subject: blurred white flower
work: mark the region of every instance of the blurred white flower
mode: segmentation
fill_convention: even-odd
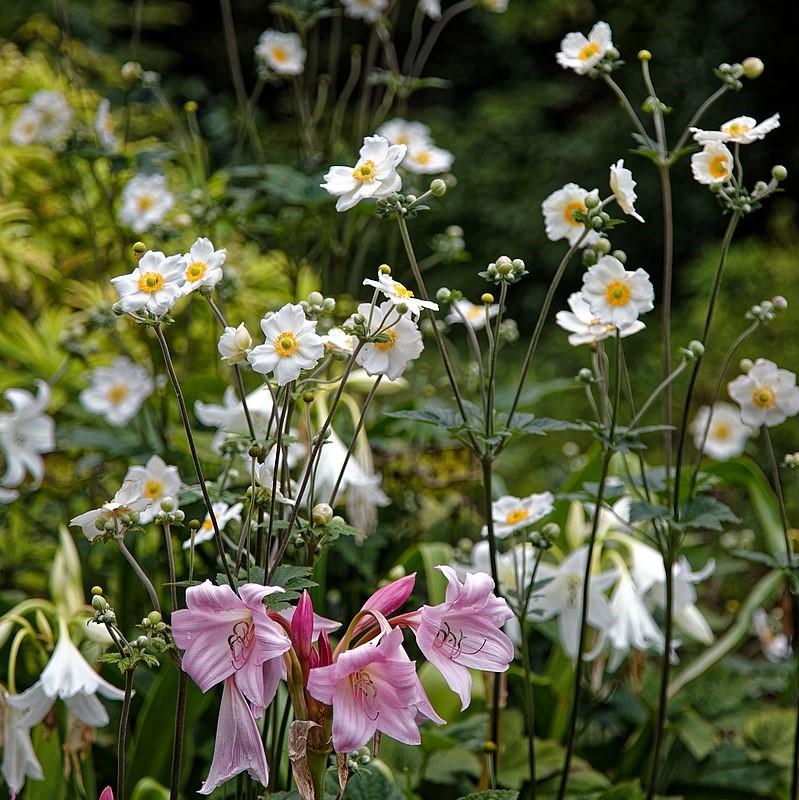
[[[248,360],[254,371],[265,375],[273,372],[280,387],[297,378],[302,370],[313,368],[325,352],[322,338],[316,332],[316,322],[307,319],[300,304],[286,304],[279,311],[264,318],[260,324],[266,340],[264,344],[256,346],[248,354]]]
[[[212,440],[212,449],[219,453],[229,435],[250,436],[243,407],[235,390],[228,385],[224,393],[222,404],[205,403],[200,401],[195,402],[195,414],[202,425],[218,428]],[[268,434],[273,405],[268,387],[263,385],[246,396],[247,405],[257,438],[265,438]]]
[[[579,291],[570,295],[567,301],[571,311],[560,310],[555,317],[556,323],[562,328],[571,332],[567,341],[574,346],[585,344],[594,344],[616,335],[617,327],[609,323],[603,323],[593,314],[587,301]],[[621,338],[632,335],[642,330],[647,326],[639,320],[637,320],[619,330]]]
[[[415,121],[409,121],[399,118],[395,118],[386,122],[377,129],[376,134],[385,138],[391,145],[404,145],[410,148],[425,146],[432,142],[429,126]]]
[[[148,250],[141,258],[132,273],[111,278],[111,282],[119,296],[119,305],[124,312],[131,313],[146,311],[157,317],[166,314],[183,294],[182,286],[185,263],[183,256],[177,255],[166,257],[163,252]]]
[[[13,702],[18,695],[13,695],[0,688],[0,719],[2,723],[0,730],[0,739],[3,745],[2,774],[13,799],[21,792],[27,778],[35,780],[44,780],[44,773],[34,751],[30,736],[30,725],[24,724],[27,711],[16,707],[9,700]]]
[[[352,353],[357,343],[356,337],[346,333],[339,327],[333,327],[327,333],[321,337],[326,351],[340,351],[344,353]]]
[[[119,218],[122,223],[129,226],[134,232],[139,233],[147,231],[153,226],[160,223],[174,204],[174,197],[168,188],[165,176],[157,174],[149,175],[140,174],[133,177],[125,186],[122,193],[122,204],[119,211]]]
[[[351,209],[361,200],[386,198],[401,189],[401,178],[396,169],[406,155],[406,147],[402,145],[392,145],[382,136],[365,137],[364,143],[359,153],[359,158],[354,167],[342,166],[332,166],[324,177],[325,183],[320,185],[330,194],[338,197],[336,209],[341,212]]]
[[[762,139],[770,132],[779,127],[779,114],[777,113],[758,124],[755,119],[747,116],[737,117],[724,123],[718,131],[706,131],[702,129],[693,127],[690,129],[695,140],[702,145],[731,142],[739,144],[749,144]]]
[[[152,393],[154,385],[149,373],[142,367],[133,363],[129,358],[122,356],[116,358],[110,366],[94,368],[90,376],[91,384],[79,394],[79,398],[82,405],[90,412],[101,415],[113,426],[122,426],[128,423],[137,413],[144,400]]]
[[[449,324],[461,323],[465,323],[475,330],[480,330],[484,328],[486,324],[486,310],[488,313],[488,318],[494,318],[499,312],[500,308],[499,304],[475,304],[466,299],[462,299],[453,303],[453,308],[444,320]]]
[[[141,513],[149,505],[149,501],[143,495],[143,486],[139,481],[126,480],[111,500],[103,504],[100,508],[91,510],[75,517],[68,522],[70,526],[80,527],[88,540],[92,541],[103,532],[96,525],[97,520],[101,518],[111,522],[120,521],[120,531],[124,525],[122,518],[132,513]]]
[[[556,54],[557,63],[565,68],[574,70],[578,74],[586,74],[604,57],[609,48],[613,46],[611,30],[607,23],[600,21],[595,24],[587,37],[578,32],[568,33],[561,42],[560,51]]]
[[[267,29],[260,36],[254,52],[274,73],[281,75],[299,75],[303,73],[306,57],[306,52],[302,45],[300,36],[293,32],[281,32],[271,29]]]
[[[585,231],[585,225],[574,217],[575,212],[586,213],[585,199],[589,192],[576,184],[568,183],[548,196],[542,203],[542,210],[544,218],[547,237],[553,241],[566,238],[570,245],[575,245]],[[596,231],[590,230],[582,240],[582,246],[587,246],[596,242],[600,237]]]
[[[117,144],[117,139],[114,130],[113,119],[110,110],[110,102],[107,98],[103,98],[99,103],[96,111],[94,123],[95,132],[102,147],[108,150],[113,150]]]
[[[430,144],[416,144],[409,146],[406,156],[402,162],[403,167],[414,173],[421,174],[441,174],[450,170],[454,161],[454,155],[450,151]]]
[[[732,178],[734,163],[732,154],[724,144],[712,143],[704,146],[703,150],[693,154],[691,158],[691,168],[694,179],[704,185],[724,184]]]
[[[241,514],[243,507],[243,503],[239,502],[231,506],[223,502],[213,502],[211,507],[221,533],[231,521],[241,522]],[[193,541],[195,546],[213,539],[215,534],[210,514],[207,513],[200,527],[194,535],[183,541],[182,545],[183,549],[190,549]]]
[[[25,106],[22,110],[12,126],[10,133],[10,139],[13,144],[20,146],[27,145],[33,143],[38,143],[40,123],[40,116],[37,110],[29,106]]]
[[[439,307],[436,303],[428,300],[422,300],[415,297],[413,292],[401,283],[393,279],[390,274],[379,272],[377,280],[367,278],[363,280],[363,285],[367,285],[375,288],[382,292],[385,297],[395,305],[402,304],[406,306],[411,317],[418,318],[423,308],[437,311]]]
[[[648,274],[642,269],[628,271],[620,261],[611,255],[603,255],[584,275],[581,293],[588,304],[591,312],[601,323],[611,324],[621,329],[634,323],[639,315],[653,309],[654,290]]]
[[[430,18],[437,21],[441,16],[441,0],[419,0],[418,6],[422,11],[425,14]]]
[[[634,204],[637,198],[635,190],[636,182],[633,178],[631,171],[624,167],[624,161],[621,159],[614,164],[610,166],[610,175],[609,184],[617,203],[623,212],[643,223],[644,219],[635,211]]]
[[[762,651],[769,662],[776,663],[783,662],[791,658],[791,645],[788,636],[780,630],[775,630],[770,622],[768,613],[762,608],[757,608],[753,614],[752,621],[755,632],[760,642]]]
[[[165,497],[170,497],[177,501],[177,496],[182,484],[177,467],[166,464],[160,456],[155,454],[148,460],[144,466],[136,465],[129,467],[125,477],[125,481],[140,483],[142,497],[148,504],[139,514],[139,519],[142,524],[150,522],[161,511],[160,504]]]
[[[246,360],[248,353],[252,346],[252,338],[245,324],[242,322],[235,328],[231,326],[226,326],[218,341],[217,349],[222,359],[231,364],[236,364]]]
[[[701,449],[707,428],[707,437],[704,443],[704,452],[713,459],[726,460],[743,454],[747,440],[752,435],[752,429],[742,421],[740,411],[737,407],[725,402],[716,402],[711,410],[708,406],[700,407],[690,429],[694,436],[694,443],[697,450]]]
[[[27,105],[23,108],[12,129],[10,136],[13,143],[20,145],[33,143],[48,145],[60,150],[68,136],[73,115],[72,109],[59,91],[40,90],[32,95]]]
[[[388,7],[389,0],[341,0],[346,15],[352,18],[361,19],[368,23],[373,23],[379,20],[382,15]]]
[[[747,374],[741,375],[728,384],[729,396],[740,405],[742,422],[756,429],[763,425],[772,427],[783,423],[786,419],[799,413],[799,389],[796,385],[796,375],[788,370],[780,369],[774,362],[759,357]]]
[[[551,492],[535,493],[523,498],[505,495],[492,502],[492,517],[495,535],[500,539],[505,538],[516,531],[530,526],[550,514],[554,507],[554,497]],[[482,535],[487,536],[487,527],[483,526]]]
[[[183,293],[187,294],[198,289],[214,287],[223,277],[222,267],[226,258],[226,249],[215,250],[212,242],[207,238],[202,237],[195,240],[188,253],[183,256],[184,268],[182,278],[184,282],[182,287]]]
[[[380,333],[387,337],[386,341],[369,342],[363,345],[355,361],[370,375],[383,374],[393,380],[399,378],[410,361],[418,358],[423,349],[422,337],[415,323],[406,316],[400,317],[394,312],[394,304],[390,301],[386,301],[374,309],[374,314],[369,303],[365,303],[358,305],[357,312],[367,319],[371,317],[370,334]],[[391,315],[399,317],[395,322],[391,320]],[[386,322],[390,326],[382,330]]]

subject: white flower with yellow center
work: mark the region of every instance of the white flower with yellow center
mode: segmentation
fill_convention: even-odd
[[[586,74],[603,59],[608,50],[612,45],[611,29],[607,23],[600,21],[593,26],[587,37],[578,32],[571,32],[564,37],[561,43],[561,47],[556,57],[558,64],[567,69],[572,69],[578,74]]]
[[[357,338],[350,334],[348,334],[339,327],[329,329],[328,333],[322,336],[324,347],[326,352],[335,351],[351,354],[354,350],[357,344]]]
[[[448,324],[464,323],[470,326],[474,330],[481,330],[486,326],[487,318],[492,319],[499,313],[500,308],[499,304],[475,304],[468,300],[462,299],[452,304],[452,309],[445,319]]]
[[[105,503],[99,508],[88,511],[70,520],[69,525],[81,528],[87,539],[91,541],[103,533],[96,524],[97,520],[102,518],[108,522],[117,522],[119,533],[124,533],[124,524],[120,518],[132,513],[142,513],[149,503],[142,493],[142,484],[137,481],[130,481],[126,480],[111,500]]]
[[[130,466],[125,477],[125,481],[140,483],[142,500],[148,504],[139,514],[139,519],[142,524],[150,522],[161,511],[160,503],[166,496],[176,500],[182,484],[177,467],[166,464],[160,456],[154,455],[143,465]]]
[[[29,106],[25,106],[22,110],[12,126],[10,133],[10,140],[14,145],[22,146],[34,143],[38,143],[41,118],[37,110]]]
[[[287,304],[277,312],[261,320],[261,327],[266,339],[265,343],[254,348],[248,354],[248,359],[254,371],[265,375],[274,372],[278,385],[282,386],[297,378],[303,369],[309,369],[315,366],[324,353],[324,344],[322,339],[316,332],[316,321],[307,320],[300,304]]]
[[[604,255],[585,273],[581,292],[590,309],[590,313],[602,324],[611,324],[622,330],[636,322],[638,315],[653,310],[654,290],[648,274],[642,269],[628,272],[620,261],[611,255]]]
[[[429,127],[421,122],[405,120],[401,118],[394,118],[381,125],[375,133],[383,137],[393,145],[404,145],[410,148],[426,146],[432,142]]]
[[[512,496],[503,496],[492,503],[492,517],[495,535],[499,538],[505,538],[514,532],[528,527],[534,524],[551,513],[554,508],[554,496],[549,492],[536,493],[524,498],[519,498]],[[482,536],[487,536],[487,527],[483,526]]]
[[[550,240],[555,241],[566,238],[571,246],[575,244],[585,232],[585,225],[575,218],[575,212],[586,213],[585,197],[590,193],[581,187],[573,183],[568,183],[548,196],[542,203],[542,210],[545,222],[546,234]],[[587,246],[596,242],[601,236],[594,230],[588,232],[582,240],[582,246]]]
[[[222,267],[226,258],[226,249],[215,250],[212,242],[207,238],[202,237],[195,240],[190,249],[183,257],[185,262],[183,274],[183,293],[187,294],[201,288],[209,288],[215,286],[223,277]]]
[[[441,174],[450,170],[454,161],[454,156],[450,151],[430,144],[410,146],[406,156],[402,163],[403,167],[416,174]]]
[[[91,384],[79,394],[79,398],[82,405],[90,412],[101,415],[113,426],[124,426],[135,416],[145,399],[152,393],[154,384],[147,370],[135,364],[128,357],[117,357],[110,366],[97,368],[92,371],[90,379]]]
[[[95,132],[100,143],[105,150],[113,150],[117,144],[117,139],[114,130],[113,119],[110,110],[110,101],[104,97],[99,103],[96,113],[94,123]]]
[[[644,219],[635,211],[634,204],[637,198],[635,190],[636,182],[633,178],[631,171],[624,167],[624,162],[621,158],[616,164],[610,166],[610,177],[609,181],[611,190],[617,203],[623,212],[643,223]]]
[[[702,145],[731,142],[739,144],[750,144],[763,139],[770,132],[779,127],[779,114],[777,113],[758,124],[754,118],[746,116],[737,117],[724,123],[718,131],[708,131],[694,127],[690,129],[695,140]]]
[[[691,160],[692,173],[695,180],[704,185],[715,185],[729,182],[733,174],[734,164],[733,155],[725,145],[720,143],[712,143],[704,146],[702,150],[692,155]]]
[[[391,145],[388,140],[380,136],[371,136],[365,138],[358,160],[354,167],[342,166],[332,166],[324,177],[325,182],[320,186],[330,194],[338,197],[336,209],[341,212],[351,209],[361,200],[386,198],[401,189],[401,179],[397,169],[406,154],[406,145]]]
[[[744,451],[747,440],[752,434],[752,428],[742,421],[740,411],[737,407],[725,402],[716,402],[711,409],[708,405],[700,407],[690,429],[694,436],[694,444],[698,450],[703,449],[705,454],[716,460],[726,460],[741,455]]]
[[[28,103],[22,110],[11,131],[10,138],[15,144],[22,145],[31,143],[48,145],[57,149],[62,148],[69,134],[73,113],[71,108],[62,94],[56,91],[42,90],[33,94]]]
[[[739,376],[728,385],[729,396],[741,406],[741,420],[747,425],[758,428],[764,425],[770,427],[778,425],[799,412],[799,389],[796,384],[796,375],[788,370],[781,369],[772,361],[759,358],[746,375]]]
[[[141,233],[160,223],[174,204],[174,197],[168,189],[165,176],[156,174],[152,175],[142,175],[135,175],[125,186],[122,193],[122,203],[119,213],[119,218],[122,223],[129,226],[135,233]]]
[[[162,251],[147,251],[141,258],[132,273],[112,278],[111,282],[119,295],[119,305],[124,312],[131,313],[146,311],[157,317],[166,314],[183,293],[182,282],[184,278],[185,260],[181,255],[166,257]]]
[[[415,323],[406,316],[397,316],[392,301],[387,301],[373,309],[368,303],[360,304],[357,309],[358,313],[370,320],[370,333],[374,335],[379,332],[385,337],[384,341],[369,342],[364,344],[355,360],[370,375],[384,375],[393,380],[399,378],[411,360],[417,359],[423,349],[422,337]]]
[[[256,56],[262,60],[271,71],[279,75],[300,75],[304,71],[306,52],[302,45],[300,36],[293,32],[281,32],[271,29],[267,29],[260,36],[255,49]]]
[[[435,302],[416,298],[413,292],[401,283],[393,279],[390,274],[378,273],[378,280],[364,279],[363,284],[376,288],[389,300],[395,305],[402,304],[406,306],[410,315],[414,318],[418,318],[423,308],[437,311],[439,307]]]
[[[441,15],[441,0],[419,0],[418,6],[421,11],[431,19],[436,20],[440,19]]]
[[[221,533],[231,521],[241,522],[241,513],[244,505],[240,502],[231,506],[223,502],[213,502],[211,506],[218,527]],[[201,526],[194,535],[183,541],[182,549],[190,549],[192,544],[197,545],[209,541],[214,538],[215,533],[210,514],[206,514]]]
[[[567,299],[571,311],[559,311],[555,318],[557,324],[562,328],[570,332],[568,342],[573,346],[578,346],[584,344],[594,344],[616,335],[617,328],[614,324],[601,322],[592,312],[588,302],[580,292],[575,292]],[[646,326],[641,320],[637,320],[619,330],[620,336],[624,338],[643,330]]]
[[[388,0],[342,0],[342,4],[346,15],[352,18],[361,19],[368,23],[372,23],[377,22],[388,7],[389,3]]]
[[[226,326],[218,342],[217,349],[222,359],[232,365],[237,364],[245,360],[249,351],[252,347],[252,337],[244,323],[240,323],[238,327]]]

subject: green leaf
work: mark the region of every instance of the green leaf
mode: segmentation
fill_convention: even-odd
[[[649,503],[642,501],[631,502],[629,519],[630,523],[646,521],[650,521],[656,519],[667,518],[670,514],[669,510],[664,506],[657,504]]]
[[[458,799],[460,800],[516,800],[519,796],[519,792],[514,790],[490,790],[486,791],[471,793]]]
[[[420,410],[402,410],[390,412],[384,412],[384,416],[397,419],[404,419],[449,428],[458,427],[463,421],[459,413],[450,409],[429,408]]]
[[[390,772],[382,762],[376,759],[366,767],[361,768],[350,776],[344,795],[344,800],[404,800],[403,794],[394,783],[390,776]]]
[[[145,777],[140,780],[135,786],[131,795],[131,800],[169,800],[170,797],[169,790],[151,778]]]
[[[737,524],[741,521],[732,511],[729,507],[710,495],[704,495],[691,500],[683,506],[679,524],[684,528],[703,529],[722,531],[725,523]]]
[[[759,713],[749,720],[745,727],[745,737],[748,753],[757,760],[764,760],[781,767],[788,768],[792,764],[793,752],[793,733],[795,728],[796,712],[788,709],[773,709]]]
[[[701,761],[718,748],[722,740],[721,732],[710,722],[701,716],[691,708],[687,708],[680,716],[679,722],[676,727],[676,734],[678,738],[698,761]]]

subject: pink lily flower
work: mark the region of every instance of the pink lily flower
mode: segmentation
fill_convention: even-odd
[[[413,590],[415,584],[416,572],[388,584],[375,591],[362,606],[361,611],[376,611],[386,618],[406,602]],[[356,625],[353,635],[360,633],[373,625],[375,620],[369,615],[364,615]]]
[[[261,711],[271,702],[280,679],[283,655],[292,646],[284,629],[268,617],[262,601],[265,596],[283,590],[279,587],[245,584],[239,587],[239,596],[228,586],[215,586],[207,579],[203,584],[189,588],[186,593],[187,608],[175,611],[172,615],[173,634],[177,646],[184,651],[182,667],[203,692],[233,675],[238,688],[257,710]]]
[[[352,752],[364,746],[378,730],[405,744],[420,744],[421,738],[416,722],[417,704],[419,700],[418,681],[414,662],[410,661],[402,648],[403,635],[400,629],[388,630],[387,624],[380,638],[340,653],[332,664],[310,670],[307,687],[310,696],[333,707],[332,735],[334,748],[338,753]]]
[[[442,674],[450,687],[460,696],[463,711],[469,705],[471,698],[471,677],[468,668],[491,672],[505,672],[514,656],[513,642],[500,628],[513,615],[505,600],[494,595],[494,581],[484,573],[469,573],[462,584],[453,568],[446,566],[437,566],[448,580],[445,602],[435,606],[424,606],[408,621],[416,632],[417,644],[424,655]]]
[[[249,772],[250,776],[266,787],[268,783],[268,766],[261,736],[252,711],[233,676],[225,680],[217,727],[213,759],[208,775],[198,794],[210,795],[217,787],[244,771]]]
[[[98,800],[114,800],[114,796],[113,791],[111,786],[107,786],[101,793]]]

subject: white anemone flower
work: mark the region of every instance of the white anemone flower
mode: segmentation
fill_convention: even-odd
[[[61,699],[73,715],[83,724],[92,727],[102,727],[108,724],[109,718],[107,711],[96,695],[100,695],[112,700],[123,700],[124,692],[103,679],[87,662],[70,638],[66,621],[60,618],[58,641],[48,663],[34,685],[19,695],[7,696],[6,703],[26,712],[20,724],[30,727],[41,722],[49,712],[56,700]]]
[[[603,59],[609,49],[613,46],[610,26],[606,22],[599,21],[593,26],[587,37],[578,32],[568,33],[561,42],[560,49],[556,56],[557,63],[564,68],[571,69],[577,73],[582,75],[587,73]]]
[[[740,144],[750,144],[763,139],[770,132],[778,128],[780,124],[779,119],[780,115],[777,113],[759,123],[753,118],[746,116],[739,116],[724,123],[718,131],[708,131],[694,127],[690,129],[694,139],[701,145],[730,142]]]
[[[464,323],[470,326],[474,330],[482,330],[486,325],[487,317],[490,319],[494,318],[499,312],[500,308],[499,304],[475,304],[465,299],[453,302],[452,309],[445,319],[448,324]]]
[[[99,102],[95,116],[94,125],[95,132],[99,141],[103,148],[110,151],[115,149],[117,145],[117,138],[115,134],[113,120],[110,109],[110,102],[106,97]]]
[[[648,274],[642,269],[628,271],[620,261],[611,255],[603,255],[584,275],[581,293],[588,304],[591,312],[601,323],[613,325],[621,329],[636,322],[639,315],[652,310],[654,306],[654,289]]]
[[[183,256],[177,255],[166,257],[163,252],[148,250],[141,258],[132,273],[111,278],[111,282],[119,296],[119,305],[124,312],[131,313],[146,311],[158,317],[168,313],[183,293],[182,285],[185,262]]]
[[[371,376],[382,374],[393,380],[401,376],[409,362],[418,358],[424,347],[421,334],[416,324],[406,316],[398,316],[394,310],[394,305],[390,299],[373,309],[368,303],[359,304],[357,311],[367,319],[371,316],[370,333],[374,335],[380,332],[386,337],[386,341],[368,342],[362,346],[355,361]],[[398,319],[393,321],[395,315]],[[389,325],[383,330],[385,324]]]
[[[63,94],[57,91],[41,90],[32,95],[27,105],[24,106],[11,131],[11,140],[16,144],[21,145],[34,143],[48,145],[56,149],[61,149],[69,134],[73,113]]]
[[[243,406],[236,391],[229,385],[224,392],[222,404],[205,403],[200,401],[195,402],[195,414],[202,425],[217,428],[211,446],[216,453],[221,452],[223,445],[229,436],[249,436],[249,431]],[[247,405],[257,439],[265,438],[268,434],[273,405],[268,387],[263,385],[246,396]]]
[[[25,106],[19,114],[12,127],[10,133],[10,139],[13,144],[20,146],[28,145],[34,143],[38,143],[41,118],[37,110],[29,106]]]
[[[542,211],[545,222],[546,236],[553,241],[566,238],[571,246],[575,245],[585,231],[585,225],[574,217],[575,212],[586,213],[585,199],[589,192],[576,184],[568,183],[548,196],[542,203]],[[582,246],[587,246],[596,242],[600,237],[598,232],[591,230],[582,238]]]
[[[637,196],[635,189],[636,183],[630,170],[624,167],[624,162],[621,158],[614,164],[610,166],[610,175],[609,182],[611,190],[617,203],[623,212],[643,223],[644,219],[636,211],[634,207]]]
[[[280,387],[296,379],[302,370],[313,368],[324,355],[324,342],[316,332],[316,321],[308,320],[300,304],[286,304],[279,311],[264,318],[260,323],[266,342],[253,348],[248,354],[248,360],[254,371],[265,375],[273,372]]]
[[[516,531],[529,527],[548,515],[554,510],[554,497],[551,492],[535,493],[523,498],[505,495],[492,502],[492,517],[495,535],[500,539],[504,539]],[[483,526],[482,535],[487,536],[487,527]]]
[[[421,11],[432,20],[436,20],[440,19],[442,11],[441,10],[441,0],[419,0],[418,6]]]
[[[583,597],[583,585],[587,554],[587,546],[582,546],[573,552],[557,566],[541,563],[538,571],[537,580],[551,579],[531,598],[529,617],[532,621],[545,621],[557,616],[560,644],[566,654],[573,659],[577,658]],[[614,617],[604,591],[614,583],[619,575],[615,570],[590,575],[589,584],[589,596],[587,624],[599,632],[599,638],[594,648],[584,656],[587,661],[595,657],[604,643],[606,633],[614,623]]]
[[[122,193],[122,203],[119,213],[119,218],[122,223],[129,226],[135,233],[143,233],[162,221],[174,204],[174,196],[168,189],[166,177],[159,174],[148,175],[140,174],[133,177],[125,186]]]
[[[90,376],[90,385],[79,394],[80,403],[89,411],[103,416],[108,423],[117,427],[126,425],[138,412],[142,404],[153,391],[154,383],[147,370],[136,364],[127,357],[121,356],[115,359],[110,366],[94,368]]]
[[[226,326],[218,341],[217,349],[222,359],[232,365],[237,364],[245,360],[249,351],[252,347],[252,337],[245,325],[242,321],[237,327]]]
[[[18,695],[12,695],[4,690],[0,690],[0,718],[2,725],[0,736],[3,746],[2,766],[0,770],[13,798],[21,792],[27,778],[44,781],[44,773],[34,751],[30,736],[30,726],[24,723],[26,711],[11,704]]]
[[[705,406],[700,407],[690,429],[694,436],[694,444],[697,449],[703,449],[705,454],[716,460],[726,460],[743,454],[748,439],[752,434],[752,428],[742,421],[739,408],[728,403],[720,401],[715,403],[712,408]]]
[[[799,389],[796,384],[796,374],[780,368],[770,360],[759,358],[746,375],[741,375],[728,384],[729,396],[741,406],[741,420],[747,425],[757,429],[763,425],[772,427],[780,424],[799,413]]]
[[[388,0],[341,0],[346,15],[352,18],[358,19],[362,19],[367,23],[373,23],[379,20],[388,7]]]
[[[583,344],[594,344],[616,335],[617,329],[614,324],[600,322],[598,318],[592,313],[588,302],[579,291],[570,295],[567,301],[571,311],[560,310],[555,317],[556,323],[565,330],[570,332],[568,342],[573,346],[579,346]],[[639,320],[619,329],[619,335],[624,338],[641,331],[647,326]]]
[[[244,505],[240,502],[231,506],[221,501],[212,503],[211,507],[221,533],[231,521],[241,522],[241,513]],[[201,525],[194,535],[183,541],[182,549],[190,549],[192,544],[197,545],[209,541],[214,538],[215,533],[210,513],[206,515]]]
[[[274,74],[294,76],[302,74],[305,64],[306,52],[302,45],[300,36],[294,32],[282,32],[272,29],[267,29],[260,36],[254,52]]]
[[[454,154],[447,150],[436,146],[431,143],[410,145],[401,166],[412,172],[418,174],[441,174],[449,171],[454,161]]]
[[[139,519],[142,524],[150,523],[161,510],[160,503],[164,498],[169,497],[176,500],[182,484],[177,466],[167,465],[159,455],[155,454],[149,458],[145,465],[136,465],[129,467],[125,477],[125,481],[138,482],[141,486],[142,498],[147,502],[147,506],[139,514]]]
[[[366,278],[362,284],[373,287],[382,292],[385,297],[395,305],[404,304],[412,318],[418,318],[423,308],[436,311],[440,308],[436,303],[428,300],[422,300],[415,297],[413,292],[401,283],[393,279],[391,275],[379,272],[377,280]]]
[[[327,334],[322,335],[325,351],[339,351],[346,354],[351,354],[354,350],[357,344],[357,338],[350,334],[348,334],[339,327],[334,327],[329,330]]]
[[[406,145],[409,149],[429,145],[432,141],[429,126],[417,121],[410,121],[400,118],[395,118],[386,122],[377,129],[376,134],[383,137],[393,145]]]
[[[226,249],[215,250],[213,243],[208,238],[200,237],[192,245],[189,252],[183,256],[184,263],[183,280],[183,293],[187,294],[201,288],[212,288],[223,278],[222,266],[226,258]]]
[[[37,383],[37,396],[24,389],[8,389],[2,394],[11,406],[11,412],[0,412],[0,450],[3,454],[6,466],[5,472],[0,478],[0,485],[6,489],[13,489],[23,482],[26,472],[32,477],[37,486],[44,476],[44,462],[41,455],[55,450],[54,420],[45,413],[50,401],[50,387],[40,379]]]
[[[70,526],[80,527],[88,540],[92,541],[103,533],[96,525],[98,519],[117,522],[121,532],[123,524],[121,518],[132,513],[140,513],[146,509],[149,504],[149,500],[143,496],[143,485],[138,481],[126,480],[115,494],[113,499],[103,504],[100,508],[91,510],[75,517],[68,522]]]
[[[340,212],[347,211],[365,199],[379,199],[388,197],[401,189],[401,178],[396,169],[406,154],[406,145],[391,145],[383,136],[370,136],[365,138],[364,143],[359,152],[359,158],[354,167],[344,166],[332,166],[324,177],[325,182],[320,186],[330,194],[338,197],[335,208]]]
[[[691,168],[694,179],[702,185],[715,185],[727,183],[732,177],[734,165],[733,155],[725,145],[720,143],[711,143],[704,146],[702,150],[692,155],[691,160]]]

